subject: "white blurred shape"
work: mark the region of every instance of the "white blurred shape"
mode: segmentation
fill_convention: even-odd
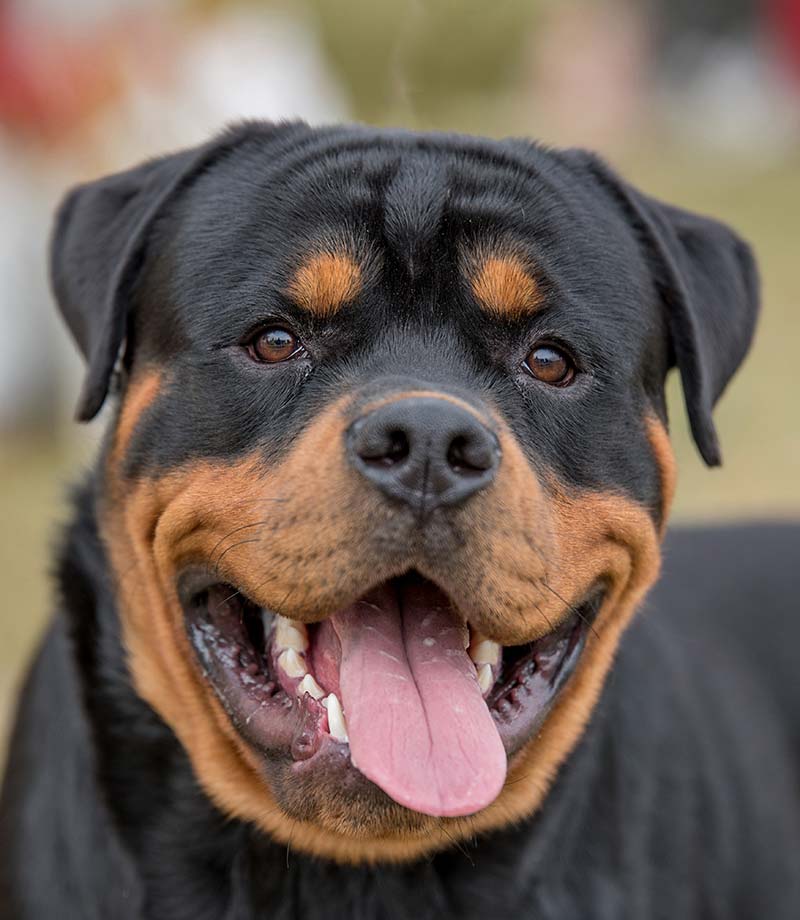
[[[303,117],[313,123],[347,117],[347,106],[334,78],[323,62],[316,38],[308,22],[271,13],[255,15],[242,11],[204,30],[191,45],[184,61],[183,93],[203,101],[215,118],[266,117],[273,119]]]
[[[690,35],[685,38],[674,54],[684,75],[673,80],[674,87],[667,97],[667,111],[675,127],[683,132],[693,141],[709,148],[745,154],[762,160],[773,158],[795,148],[800,131],[800,112],[796,93],[786,82],[765,49],[750,40],[718,40],[712,43]]]
[[[326,65],[310,21],[260,9],[241,9],[189,23],[172,63],[167,83],[129,78],[130,94],[110,116],[105,138],[109,145],[106,155],[123,163],[205,140],[225,125],[247,117],[274,120],[301,118],[313,123],[346,120],[349,108],[339,83]]]

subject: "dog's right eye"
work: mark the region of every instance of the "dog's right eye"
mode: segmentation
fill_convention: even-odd
[[[546,344],[540,344],[530,351],[523,365],[526,371],[536,379],[552,386],[561,387],[568,386],[575,378],[575,366],[572,360],[562,349]]]
[[[298,337],[290,330],[281,326],[271,326],[262,329],[254,336],[247,347],[252,360],[262,363],[278,363],[304,355],[305,349]]]

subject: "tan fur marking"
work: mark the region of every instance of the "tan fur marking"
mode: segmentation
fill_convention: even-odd
[[[473,293],[483,309],[490,314],[513,320],[537,311],[541,304],[541,297],[536,281],[521,258],[512,254],[495,253],[477,257],[471,273],[471,285]]]
[[[352,301],[359,293],[363,285],[363,274],[361,265],[347,252],[321,252],[311,256],[298,268],[288,286],[287,293],[300,307],[316,315],[324,317],[331,316],[345,304]]]
[[[194,463],[158,479],[124,482],[111,475],[100,519],[117,581],[125,642],[137,691],[162,715],[184,745],[203,788],[225,813],[250,821],[293,848],[344,862],[414,859],[484,830],[501,827],[539,809],[558,770],[579,739],[599,695],[623,630],[658,572],[658,536],[650,515],[636,503],[620,495],[579,492],[555,480],[542,481],[535,475],[516,440],[500,418],[493,417],[504,457],[496,482],[453,513],[452,533],[475,536],[454,542],[451,553],[429,556],[412,520],[406,533],[398,516],[347,463],[342,437],[350,416],[344,400],[319,415],[280,464],[266,470],[258,453],[232,463]],[[528,641],[546,633],[570,614],[565,603],[577,604],[599,579],[607,584],[606,598],[576,670],[537,735],[512,758],[506,787],[492,805],[470,818],[434,819],[396,808],[376,814],[288,768],[266,764],[236,732],[199,668],[187,638],[175,587],[176,572],[189,562],[219,566],[220,579],[240,586],[257,602],[304,621],[317,621],[362,595],[366,587],[415,568],[446,590],[477,630],[505,644]],[[390,555],[376,534],[390,532],[398,551]],[[236,545],[245,526],[259,538]],[[312,808],[313,821],[297,816],[298,810]],[[422,391],[391,396],[441,395]]]
[[[645,420],[647,436],[659,469],[661,489],[661,536],[664,533],[675,492],[677,477],[677,466],[668,433],[662,422],[654,415],[648,415]]]
[[[143,414],[154,401],[159,391],[162,381],[161,371],[148,369],[140,374],[129,383],[119,415],[114,436],[110,457],[110,461],[115,467],[122,461],[130,443],[134,431]]]

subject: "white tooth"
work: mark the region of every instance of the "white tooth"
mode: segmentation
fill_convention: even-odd
[[[348,739],[346,723],[340,702],[335,694],[331,693],[328,697],[323,700],[323,705],[327,708],[328,718],[329,732],[332,737],[338,741],[347,742]]]
[[[478,683],[481,690],[484,695],[490,690],[494,683],[494,677],[492,667],[489,663],[483,664],[478,668]]]
[[[496,665],[499,661],[501,653],[501,646],[497,643],[491,640],[482,638],[477,633],[474,637],[469,649],[470,657],[476,665],[481,665],[485,664]]]
[[[298,621],[294,621],[279,615],[275,619],[275,643],[279,649],[292,649],[298,652],[305,652],[308,647],[308,638],[306,626]]]
[[[307,673],[306,665],[302,657],[293,649],[290,648],[283,651],[278,658],[278,664],[289,677],[294,678],[302,677]]]
[[[297,691],[299,697],[302,698],[305,693],[309,694],[316,700],[320,700],[325,696],[324,692],[315,679],[311,674],[306,674],[298,686]]]

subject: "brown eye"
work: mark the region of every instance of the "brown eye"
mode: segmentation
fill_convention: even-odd
[[[533,349],[528,355],[524,363],[525,368],[537,379],[554,386],[565,386],[572,382],[575,375],[575,368],[572,362],[565,354],[555,347],[546,345],[540,345]]]
[[[282,327],[274,326],[262,330],[254,339],[249,348],[252,356],[255,360],[265,363],[279,363],[303,353],[303,348],[298,337],[290,331]]]

